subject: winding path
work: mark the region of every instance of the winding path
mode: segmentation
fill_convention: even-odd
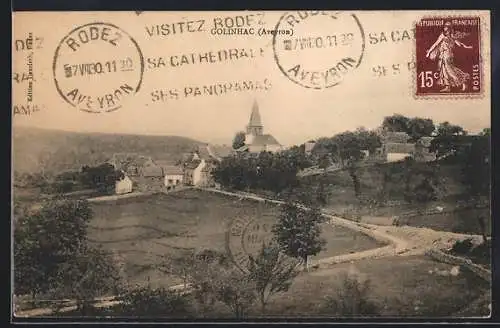
[[[370,259],[393,256],[399,256],[422,255],[433,249],[443,249],[451,247],[455,241],[470,238],[480,241],[482,236],[474,235],[460,234],[442,231],[437,231],[426,228],[420,228],[404,226],[400,227],[392,226],[382,226],[360,223],[342,218],[334,215],[326,211],[322,211],[323,215],[328,218],[330,224],[339,225],[360,232],[386,244],[385,246],[355,253],[345,254],[317,260],[311,263],[313,267],[325,268],[334,264],[356,261],[370,258]],[[277,200],[265,198],[255,194],[242,192],[236,193],[210,188],[195,188],[202,190],[235,197],[280,205],[286,202]],[[26,317],[50,315],[54,312],[51,308],[38,308],[30,310],[16,312],[16,317]],[[115,296],[96,298],[95,307],[107,307],[115,305],[120,303]],[[62,308],[59,312],[67,312],[75,310],[76,306],[74,301],[68,301],[68,306]],[[169,288],[172,290],[182,290],[189,291],[189,286],[186,290],[184,285],[176,285]]]

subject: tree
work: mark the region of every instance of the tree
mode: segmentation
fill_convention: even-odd
[[[233,139],[232,146],[233,149],[238,149],[245,145],[245,141],[246,137],[245,133],[242,131],[236,133]]]
[[[98,190],[104,192],[110,192],[114,191],[116,181],[118,181],[124,178],[124,173],[121,171],[115,170],[114,166],[108,163],[105,163],[94,167],[83,166],[81,172],[81,182],[84,186]]]
[[[337,152],[342,164],[346,167],[353,182],[354,191],[357,198],[361,192],[360,188],[361,186],[357,168],[360,161],[365,158],[365,151],[371,153],[375,151],[375,149],[381,146],[381,141],[379,136],[375,132],[366,130],[361,127],[354,132],[347,131],[336,135],[332,138],[332,143],[336,145]]]
[[[250,256],[249,267],[248,267],[250,279],[255,283],[256,290],[261,306],[262,313],[264,314],[266,305],[271,297],[275,294],[288,291],[294,279],[299,273],[297,269],[297,264],[289,258],[282,255],[277,247],[263,244],[261,249],[256,257]]]
[[[191,294],[196,302],[202,308],[199,309],[203,316],[208,316],[212,313],[213,306],[217,300],[216,294],[217,286],[220,282],[220,272],[233,264],[227,254],[207,249],[195,254],[193,263],[190,267],[190,273],[187,275],[191,290]]]
[[[254,281],[249,278],[249,275],[234,266],[224,268],[218,272],[216,277],[212,280],[214,282],[212,289],[217,300],[226,305],[237,319],[243,318],[247,315],[250,308],[254,303],[256,299],[256,285]]]
[[[392,116],[388,116],[384,118],[382,125],[383,128],[388,131],[393,132],[407,132],[408,126],[408,124],[410,120],[411,119],[407,117],[400,114],[393,114]]]
[[[484,203],[489,204],[490,200],[491,186],[490,143],[491,143],[490,136],[486,135],[477,137],[471,140],[470,146],[465,150],[462,171],[462,182],[465,184],[470,202],[478,206],[484,205]],[[483,237],[483,241],[486,243],[487,239],[486,228],[486,223],[484,218],[478,215],[477,219]]]
[[[50,293],[53,297],[61,299],[68,298],[76,300],[77,310],[81,315],[89,315],[95,298],[106,294],[115,295],[122,290],[121,279],[118,268],[111,254],[98,247],[94,247],[87,245],[82,245],[70,259],[60,265],[58,272],[59,282],[55,284],[54,288]]]
[[[72,298],[77,299],[78,310],[85,311],[91,299],[109,291],[117,291],[119,279],[118,271],[108,254],[97,248],[89,246],[87,236],[87,227],[92,215],[88,202],[79,200],[73,201],[62,199],[55,199],[43,204],[40,210],[33,213],[26,213],[22,216],[18,216],[14,221],[14,290],[16,294],[30,294],[34,300],[40,294],[53,295],[59,298]]]
[[[417,117],[411,118],[404,116],[400,114],[394,114],[394,115],[385,117],[383,121],[382,126],[386,131],[395,132],[405,132],[410,138],[410,142],[415,142],[421,138],[425,136],[431,136],[435,129],[434,122],[430,119],[421,118]]]
[[[453,154],[460,150],[461,146],[461,136],[466,136],[467,132],[461,127],[457,125],[453,125],[448,122],[444,122],[439,124],[436,130],[436,135],[431,142],[430,146],[429,151],[435,153],[437,158],[442,158],[449,155]]]
[[[249,277],[248,273],[238,268],[231,262],[227,256],[213,252],[205,252],[205,254],[197,254],[193,272],[190,276],[190,282],[193,297],[202,308],[203,315],[206,316],[213,312],[213,306],[217,301],[227,306],[236,318],[241,318],[245,316],[256,299],[256,290],[255,283]]]
[[[14,235],[15,289],[18,294],[29,293],[34,296],[40,293],[46,292],[53,287],[54,283],[59,280],[57,274],[61,264],[69,261],[85,242],[87,237],[86,233],[87,225],[91,217],[91,211],[86,201],[66,201],[54,200],[44,204],[38,212],[17,218],[15,222]]]
[[[316,255],[321,251],[326,243],[326,241],[320,238],[321,232],[321,223],[325,222],[320,210],[315,207],[308,209],[302,206],[291,203],[287,203],[282,206],[278,222],[274,225],[272,230],[278,245],[284,254],[302,260],[306,269],[308,268],[308,257]]]
[[[481,136],[491,136],[491,128],[485,128],[478,134]]]
[[[120,314],[126,316],[149,317],[176,317],[174,318],[188,317],[190,313],[189,303],[185,296],[177,292],[169,290],[163,288],[151,289],[147,287],[139,287],[125,293],[119,298],[121,302],[119,308]]]
[[[342,284],[338,290],[337,295],[328,297],[327,296],[324,308],[328,313],[338,316],[377,316],[379,312],[378,307],[374,302],[369,299],[369,294],[371,287],[369,279],[362,282],[356,275],[344,274],[342,278]]]
[[[410,136],[409,142],[415,142],[423,137],[427,137],[432,135],[435,129],[434,123],[431,119],[427,119],[415,117],[411,119],[407,122],[407,127],[405,132]]]

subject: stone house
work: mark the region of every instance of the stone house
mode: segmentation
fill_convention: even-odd
[[[137,182],[138,188],[142,191],[161,191],[164,185],[164,178],[163,171],[162,167],[153,162],[154,163],[148,163],[142,167],[141,173],[137,178]]]
[[[184,164],[184,170],[183,181],[185,185],[195,186],[199,186],[202,182],[203,176],[202,170],[207,165],[205,159],[201,159],[197,156],[194,156],[194,158]]]
[[[416,142],[410,142],[410,136],[404,132],[399,132],[381,131],[380,135],[382,146],[375,150],[375,152],[371,153],[367,156],[367,161],[376,162],[394,162],[403,160],[409,157],[413,158],[418,161],[431,161],[435,159],[435,155],[429,151],[431,142],[433,138],[431,137],[423,137],[415,143]]]
[[[115,194],[122,194],[131,193],[133,189],[133,183],[131,179],[125,174],[123,178],[122,179],[115,182]]]
[[[166,190],[174,189],[177,187],[181,186],[183,182],[184,174],[182,167],[178,166],[166,165],[162,166],[164,178],[164,186],[168,189]]]

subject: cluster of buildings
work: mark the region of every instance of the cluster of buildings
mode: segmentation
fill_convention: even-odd
[[[173,190],[182,186],[189,186],[212,187],[216,185],[212,177],[212,171],[220,160],[232,150],[222,146],[217,147],[209,145],[200,145],[192,153],[185,155],[180,165],[171,165],[168,161],[155,160],[148,156],[126,153],[121,153],[115,154],[108,162],[114,166],[116,170],[124,172],[124,178],[116,182],[115,189],[115,194],[123,194],[135,191],[143,192],[148,191],[158,191]]]
[[[436,160],[436,154],[430,151],[430,147],[433,137],[422,137],[416,142],[410,142],[410,136],[405,132],[393,132],[380,129],[376,131],[379,134],[381,142],[381,147],[377,148],[374,152],[365,151],[365,161],[374,163],[397,162],[409,157],[419,161],[426,162]],[[305,143],[305,150],[306,154],[311,154],[315,152],[316,141],[309,141]]]
[[[109,162],[118,170],[120,170],[125,174],[124,178],[116,183],[116,194],[128,193],[132,191],[149,191],[170,190],[178,188],[183,185],[190,186],[213,187],[215,183],[212,176],[212,171],[223,158],[235,153],[257,154],[263,151],[272,152],[278,152],[285,149],[272,134],[265,134],[257,102],[253,102],[249,122],[246,128],[244,144],[236,150],[226,146],[202,145],[186,156],[180,165],[169,165],[166,161],[154,160],[150,157],[131,154],[115,154]],[[436,159],[435,154],[428,151],[433,137],[424,137],[416,142],[411,142],[408,134],[404,132],[394,132],[381,129],[377,131],[383,144],[373,152],[366,151],[365,161],[370,162],[395,162],[411,157],[419,161],[431,161]],[[304,147],[306,154],[311,154],[317,151],[315,141],[310,141],[305,143]]]
[[[285,148],[270,134],[265,134],[257,102],[254,102],[252,108],[243,146],[235,150],[226,146],[202,145],[183,158],[181,165],[170,165],[166,162],[159,160],[153,160],[151,157],[128,153],[114,154],[109,163],[124,173],[124,178],[116,182],[115,193],[120,194],[129,193],[133,191],[151,191],[172,190],[184,186],[214,187],[215,183],[211,173],[222,158],[235,153],[242,153],[257,154],[263,151],[278,152]]]

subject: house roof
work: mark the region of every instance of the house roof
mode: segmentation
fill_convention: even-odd
[[[190,169],[194,169],[198,167],[200,165],[201,161],[202,160],[193,160],[191,161],[186,163],[185,166],[186,168]]]
[[[219,158],[227,157],[233,154],[234,154],[234,150],[232,147],[224,145],[209,145],[208,148],[209,152],[213,154],[215,156]]]
[[[405,132],[392,132],[388,131],[384,133],[383,138],[386,143],[407,143],[410,138],[408,134]]]
[[[251,145],[280,145],[279,143],[272,135],[268,134],[265,134],[261,135],[255,135],[253,139]]]
[[[208,145],[199,145],[197,148],[196,152],[197,152],[200,159],[204,159],[206,160],[211,158],[212,157],[209,150],[208,149]]]
[[[178,166],[168,165],[163,165],[162,167],[164,176],[165,175],[182,175],[183,173],[182,167]]]
[[[132,153],[114,153],[110,161],[114,165],[116,169],[127,170],[131,166],[142,167],[147,163],[152,161],[151,157],[141,155]]]
[[[249,145],[243,145],[243,146],[237,149],[236,151],[239,152],[247,151],[249,147],[247,146]]]
[[[161,166],[155,165],[148,165],[143,168],[142,175],[145,177],[162,177],[163,175],[163,170]]]
[[[386,144],[385,145],[385,152],[388,153],[400,153],[409,154],[415,151],[415,146],[414,144],[402,143],[388,143]]]

